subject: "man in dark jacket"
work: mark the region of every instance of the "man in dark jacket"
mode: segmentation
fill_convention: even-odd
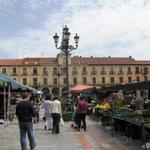
[[[18,118],[20,131],[20,138],[21,150],[27,150],[26,139],[26,134],[28,134],[29,141],[31,150],[33,150],[36,146],[36,144],[33,133],[33,125],[32,121],[36,122],[35,121],[35,111],[33,106],[31,102],[29,102],[28,95],[24,94],[22,96],[22,100],[21,100],[17,103],[16,110],[16,114]]]

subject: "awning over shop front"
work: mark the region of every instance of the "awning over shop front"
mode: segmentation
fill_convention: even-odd
[[[117,85],[106,87],[100,88],[102,89],[98,89],[95,91],[103,93],[118,92],[120,90],[122,90],[124,92],[135,92],[137,90],[150,90],[150,81],[147,81],[143,82],[139,82],[133,83],[123,84]]]
[[[77,85],[69,90],[71,91],[69,92],[76,93],[80,93],[82,91],[88,90],[92,89],[90,90],[94,89],[94,86],[87,85],[83,85],[79,84]]]

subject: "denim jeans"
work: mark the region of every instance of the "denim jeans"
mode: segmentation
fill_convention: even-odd
[[[26,122],[24,123],[19,123],[20,133],[20,138],[21,150],[27,150],[26,139],[26,133],[28,135],[29,143],[30,143],[30,147],[31,149],[35,147],[36,144],[35,141],[33,133],[33,124],[30,122]]]

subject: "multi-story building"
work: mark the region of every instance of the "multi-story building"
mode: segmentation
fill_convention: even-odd
[[[85,84],[92,85],[100,87],[115,84],[123,84],[132,82],[145,81],[150,80],[150,61],[136,60],[130,56],[131,57],[89,57],[73,56],[69,55],[68,61],[69,73],[69,86],[71,87],[77,84]],[[46,93],[56,93],[65,91],[66,85],[66,72],[65,63],[66,59],[64,54],[59,53],[56,58],[35,58],[13,59],[6,59],[0,60],[0,64],[1,72],[11,77],[19,82],[35,87],[41,90]]]

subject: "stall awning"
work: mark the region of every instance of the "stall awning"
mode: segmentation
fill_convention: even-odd
[[[24,85],[18,82],[7,76],[3,74],[0,74],[0,79],[6,82],[7,83],[9,83],[11,87],[11,90],[27,90],[27,87]]]
[[[35,93],[41,94],[42,92],[36,89],[23,84],[14,80],[10,77],[7,76],[3,74],[0,74],[0,87],[4,87],[2,86],[6,85],[7,82],[9,84],[12,91],[16,91],[20,90],[23,91],[27,91]]]
[[[150,90],[150,81],[147,81],[143,82],[139,82],[133,83],[123,84],[117,85],[106,87],[100,88],[102,89],[98,89],[95,91],[103,93],[107,93],[112,92],[110,93],[114,92],[118,92],[120,90],[124,91],[122,92],[127,92],[132,91],[130,92],[134,91],[135,92],[137,90]]]
[[[37,94],[42,94],[42,91],[36,89],[27,85],[25,85],[29,91],[34,93]]]
[[[0,86],[2,89],[5,83],[5,81],[1,79],[0,80]]]
[[[79,84],[80,85],[77,85],[74,87],[70,89],[70,92],[74,93],[78,93],[85,90],[94,89],[94,86],[87,85],[83,85]]]

